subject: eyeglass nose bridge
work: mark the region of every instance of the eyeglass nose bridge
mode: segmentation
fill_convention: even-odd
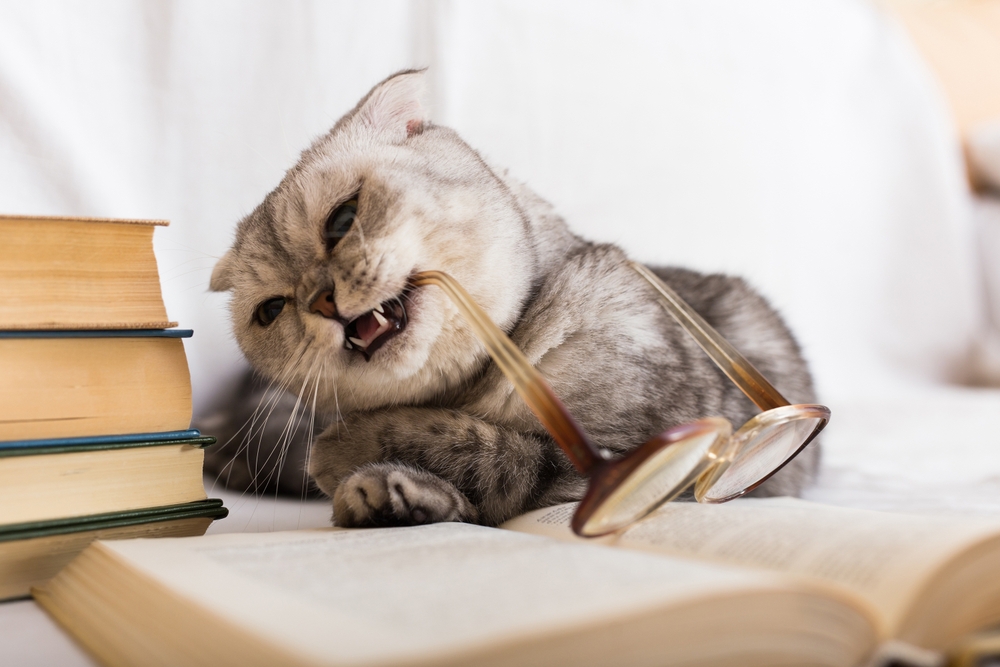
[[[716,469],[727,465],[731,446],[732,425],[722,417],[711,417],[674,427],[655,436],[624,456],[599,463],[591,474],[591,482],[574,515],[571,526],[576,534],[587,537],[596,537],[614,532],[632,524],[689,489],[702,477]]]

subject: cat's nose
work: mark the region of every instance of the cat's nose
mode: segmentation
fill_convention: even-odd
[[[308,310],[312,313],[317,313],[327,318],[337,318],[337,312],[332,291],[325,291],[320,293],[310,306]]]

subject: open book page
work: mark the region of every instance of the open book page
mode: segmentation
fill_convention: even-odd
[[[194,603],[299,657],[301,663],[378,664],[412,660],[413,656],[446,656],[492,643],[501,644],[573,627],[603,624],[686,601],[779,592],[815,590],[767,573],[564,542],[483,527],[451,523],[406,528],[351,530],[326,529],[267,534],[222,534],[191,540],[180,539],[138,540],[102,544],[112,555]],[[853,623],[871,623],[869,616],[845,602]]]
[[[1000,532],[1000,525],[989,522],[957,520],[949,517],[896,514],[837,507],[788,498],[753,499],[747,498],[717,505],[682,502],[668,503],[647,519],[617,535],[600,539],[601,543],[816,577],[845,586],[871,600],[881,612],[892,634],[896,634],[910,604],[928,577],[958,551]],[[584,540],[573,535],[568,525],[576,504],[566,504],[529,513],[504,524],[504,528],[572,540]]]

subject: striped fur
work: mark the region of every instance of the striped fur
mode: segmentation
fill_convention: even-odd
[[[527,510],[580,497],[586,485],[497,370],[447,298],[434,286],[404,294],[408,276],[419,270],[442,269],[457,278],[549,380],[558,395],[599,445],[620,454],[673,425],[712,415],[726,416],[737,427],[757,411],[657,304],[649,286],[627,265],[625,254],[615,246],[589,242],[574,235],[549,204],[485,160],[450,129],[430,124],[420,103],[423,73],[407,70],[380,83],[326,135],[318,139],[259,206],[238,225],[235,243],[213,272],[212,289],[230,291],[234,335],[255,371],[284,391],[284,422],[306,412],[305,424],[328,424],[313,444],[307,467],[316,485],[334,501],[334,522],[340,525],[390,525],[456,520],[495,524]],[[814,402],[811,378],[796,342],[777,314],[741,279],[662,267],[656,271],[740,350],[793,402]],[[308,311],[314,297],[325,289],[332,289],[338,313],[346,322],[402,294],[409,318],[406,329],[367,360],[345,346],[344,324]],[[819,446],[815,444],[760,489],[762,494],[797,494],[817,468]],[[358,192],[358,217],[350,232],[329,252],[321,232],[331,210]],[[274,446],[286,466],[301,466],[306,427],[289,427]],[[248,400],[215,420],[219,427],[235,434],[254,406]],[[253,316],[259,304],[280,295],[287,304],[271,325],[261,326]],[[213,457],[216,471],[239,465],[235,444]],[[254,424],[259,425],[271,404],[264,398]]]

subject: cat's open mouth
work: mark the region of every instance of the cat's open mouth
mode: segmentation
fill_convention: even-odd
[[[408,286],[399,296],[382,303],[374,309],[354,319],[345,326],[345,348],[359,352],[363,355],[366,361],[370,360],[373,354],[387,342],[404,330],[407,324],[407,313],[403,302],[411,290]]]

